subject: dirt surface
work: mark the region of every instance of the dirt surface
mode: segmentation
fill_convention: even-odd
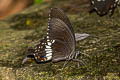
[[[90,14],[88,13],[89,7],[89,2],[86,0],[68,0],[53,0],[52,2],[40,4],[41,5],[34,5],[26,10],[16,15],[14,15],[0,22],[0,80],[55,80],[88,80],[120,80],[120,17],[118,9],[120,9],[120,7],[116,8],[114,15],[111,18],[107,15],[101,17],[95,13]],[[77,62],[71,62],[64,68],[62,68],[64,63],[64,60],[63,62],[53,63],[37,64],[34,62],[29,62],[24,65],[21,64],[22,60],[24,59],[27,54],[27,51],[28,47],[34,47],[39,41],[46,33],[47,28],[48,14],[51,7],[57,7],[63,9],[70,19],[73,25],[75,32],[80,33],[87,33],[91,35],[87,38],[81,41],[77,42],[77,50],[80,50],[82,54],[78,57],[79,59],[83,61],[84,62],[79,64],[81,65],[79,67]]]

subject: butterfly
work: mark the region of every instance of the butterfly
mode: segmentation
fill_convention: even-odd
[[[119,2],[119,0],[90,0],[90,5],[91,3],[90,8],[90,12],[96,11],[98,15],[102,16],[108,13],[109,12],[110,12],[110,16],[114,13],[114,9],[118,6]]]
[[[32,58],[34,59],[36,63],[42,63],[52,61],[52,62],[56,62],[60,61],[73,59],[76,55],[75,49],[76,43],[76,41],[81,40],[89,36],[89,35],[85,33],[83,34],[78,34],[80,33],[75,34],[72,26],[70,21],[66,15],[63,11],[64,10],[62,10],[58,8],[52,8],[49,15],[48,24],[47,32],[46,36],[42,39],[41,39],[39,44],[37,44],[35,48],[30,48],[28,49],[28,53],[27,57],[23,60],[22,64],[23,64],[27,61]],[[76,40],[75,38],[76,35]]]

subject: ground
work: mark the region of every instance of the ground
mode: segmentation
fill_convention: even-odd
[[[0,22],[0,80],[53,80],[61,80],[59,79],[66,80],[120,80],[120,18],[119,11],[120,7],[116,8],[114,15],[111,17],[108,15],[101,17],[94,12],[94,13],[89,14],[88,9],[89,11],[89,2],[86,0],[79,1],[77,0],[69,0],[71,1],[65,0],[53,0],[52,2],[39,4],[40,5],[34,5],[20,13],[12,16]],[[70,19],[72,23],[75,32],[80,33],[87,33],[91,36],[81,41],[77,42],[77,46],[76,49],[81,51],[82,54],[78,57],[78,58],[82,60],[84,64],[84,66],[81,62],[79,67],[77,62],[71,62],[64,68],[63,69],[64,60],[63,62],[53,63],[37,64],[34,62],[30,62],[23,65],[21,64],[22,60],[26,57],[27,53],[27,49],[30,47],[34,47],[39,41],[46,33],[48,17],[49,10],[53,7],[57,7],[63,9]]]

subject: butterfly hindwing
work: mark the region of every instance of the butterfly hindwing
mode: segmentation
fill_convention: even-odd
[[[41,41],[40,39],[40,43],[37,45],[36,45],[34,53],[35,60],[38,62],[43,62],[50,61],[52,58],[52,47],[53,41],[48,38],[48,36],[45,36]]]

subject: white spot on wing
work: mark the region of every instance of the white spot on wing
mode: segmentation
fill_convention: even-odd
[[[37,50],[34,51],[37,52]]]
[[[56,41],[54,40],[51,42],[54,43]]]
[[[97,0],[99,2],[102,0]]]
[[[48,38],[47,41],[50,41]]]
[[[51,46],[46,45],[46,49],[47,48],[51,49]]]
[[[51,19],[49,16],[49,21]]]
[[[96,7],[93,9],[98,10]]]
[[[48,45],[51,46],[53,44],[50,42],[48,42]]]
[[[36,60],[37,60],[37,56],[36,58],[35,53],[34,55]]]
[[[52,58],[52,56],[48,56],[47,59],[47,60],[51,60]]]
[[[94,1],[90,2],[93,4],[94,4]]]
[[[52,56],[52,53],[50,53],[45,56],[47,57]]]
[[[45,49],[46,53],[48,51],[52,51],[52,49],[50,47],[49,49]]]
[[[51,42],[47,42],[48,45],[45,45],[46,47],[45,51],[46,53],[47,60],[51,60],[52,58],[52,48],[51,47],[52,43]],[[48,40],[47,39],[47,41],[48,41]],[[50,41],[50,40],[49,39],[49,41]]]
[[[46,37],[49,38],[49,36]]]
[[[52,55],[52,51],[48,51],[46,52],[47,54],[51,53]]]
[[[115,2],[118,2],[118,0],[115,0]]]

